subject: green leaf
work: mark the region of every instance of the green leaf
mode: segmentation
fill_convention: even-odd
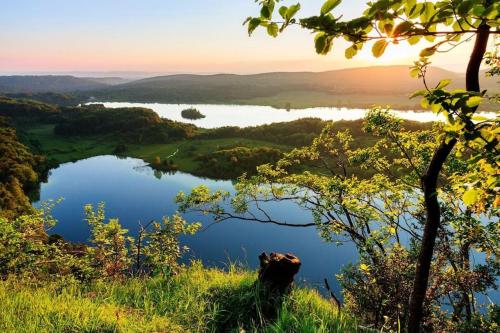
[[[249,35],[251,35],[257,27],[261,24],[261,20],[258,18],[252,18],[248,23],[248,31]]]
[[[405,33],[411,29],[413,25],[411,22],[405,21],[396,26],[393,31],[392,35],[397,37]]]
[[[261,11],[261,17],[265,18],[266,19],[271,19],[273,11],[274,11],[275,3],[275,1],[274,0],[270,0],[263,4]]]
[[[348,59],[350,59],[354,57],[357,53],[357,49],[352,46],[350,47],[348,47],[345,51],[345,57]]]
[[[428,109],[429,107],[429,101],[425,98],[424,97],[421,101],[421,105],[424,109]]]
[[[482,99],[482,97],[478,96],[473,96],[469,98],[466,103],[467,107],[471,108],[476,107],[481,103]]]
[[[444,79],[439,82],[435,88],[436,89],[441,89],[447,86],[451,83],[451,80],[447,79]]]
[[[372,52],[374,56],[375,57],[377,58],[383,55],[388,44],[389,43],[385,40],[380,40],[376,42],[375,42],[372,48]]]
[[[387,36],[392,36],[393,26],[393,25],[394,24],[388,23],[384,25],[384,32],[385,32]]]
[[[315,45],[316,51],[318,54],[325,55],[329,53],[332,47],[332,38],[328,36],[323,33],[320,33],[316,35],[315,40]]]
[[[417,18],[420,14],[424,8],[424,3],[416,3],[410,10],[408,14],[407,13],[408,18],[413,19]]]
[[[416,97],[419,96],[423,96],[428,92],[425,90],[419,90],[415,92],[411,95],[410,96],[409,98],[411,99]]]
[[[328,13],[341,3],[341,0],[327,0],[323,5],[321,8],[321,15],[324,15]]]
[[[409,38],[407,39],[409,40],[407,40],[410,45],[414,45],[418,43],[421,39],[423,37],[419,36],[413,36]]]
[[[279,28],[277,24],[273,22],[274,23],[270,23],[267,27],[267,31],[269,35],[273,37],[277,37],[278,35]]]
[[[410,76],[414,78],[417,78],[419,76],[420,72],[421,71],[417,68],[412,68],[410,71]]]
[[[435,5],[433,3],[429,2],[425,2],[423,5],[422,12],[420,16],[420,19],[422,23],[427,23],[432,17],[436,11],[435,9]]]
[[[271,17],[271,13],[270,9],[267,5],[263,5],[261,11],[261,17],[266,19],[270,19]]]
[[[286,15],[288,8],[285,6],[281,6],[279,9],[279,13],[283,19],[286,19]]]
[[[471,188],[464,192],[464,193],[462,197],[462,201],[467,205],[471,205],[475,203],[479,200],[480,195],[480,191],[476,189],[472,188]]]
[[[301,7],[300,3],[295,4],[297,5],[291,5],[287,10],[285,15],[285,19],[289,20],[292,19],[295,14],[299,11]]]
[[[409,1],[405,1],[405,13],[408,18],[411,14],[412,10],[414,11],[415,10],[416,0],[407,0]]]
[[[469,0],[464,0],[466,1],[460,1],[462,2],[458,5],[456,10],[459,16],[466,16],[472,8],[474,4],[474,2]]]
[[[485,13],[486,9],[483,5],[478,4],[473,7],[472,12],[474,15],[479,17],[483,15]]]
[[[420,53],[420,57],[428,57],[433,55],[436,51],[437,50],[433,47],[423,49]]]

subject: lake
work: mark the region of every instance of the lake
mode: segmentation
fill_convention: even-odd
[[[181,190],[187,192],[193,187],[203,184],[213,189],[219,188],[233,192],[233,185],[231,181],[220,181],[196,177],[185,173],[163,174],[150,168],[142,160],[130,158],[120,158],[113,156],[99,156],[72,163],[63,164],[50,172],[47,183],[41,184],[40,202],[52,199],[65,198],[53,210],[54,217],[60,222],[51,232],[60,234],[69,241],[84,242],[89,239],[89,228],[84,219],[83,206],[90,203],[96,205],[101,201],[106,203],[107,217],[119,217],[121,222],[133,234],[137,233],[139,221],[145,222],[174,214],[177,208],[174,202],[175,195]],[[354,247],[350,244],[339,246],[323,242],[314,228],[289,228],[252,222],[226,221],[211,226],[195,235],[183,238],[182,242],[192,248],[188,258],[196,258],[202,260],[205,265],[224,267],[230,262],[240,262],[252,268],[258,267],[258,255],[264,251],[291,252],[300,257],[303,263],[298,277],[304,282],[323,289],[323,278],[328,277],[333,289],[339,294],[340,288],[334,278],[344,264],[356,261],[357,255]],[[289,203],[274,203],[267,207],[271,213],[290,223],[302,222],[311,220],[310,214]],[[188,221],[200,221],[206,227],[212,222],[208,216],[190,214],[185,216]]]
[[[245,127],[262,125],[277,122],[286,122],[308,117],[313,117],[325,120],[354,120],[361,119],[366,115],[367,109],[356,109],[325,107],[319,107],[303,109],[295,109],[288,111],[284,109],[278,109],[268,106],[238,105],[191,104],[170,104],[148,103],[108,102],[98,104],[103,104],[107,107],[111,108],[132,107],[142,107],[151,109],[157,113],[161,117],[183,122],[192,123],[203,128],[215,128],[225,126],[232,126]],[[398,116],[404,119],[423,122],[435,121],[445,119],[429,111],[393,111]],[[194,107],[207,117],[196,120],[190,120],[186,119],[181,116],[181,111],[193,107]],[[495,117],[494,112],[488,113],[478,113],[491,118]]]
[[[100,202],[106,202],[106,217],[117,217],[133,236],[138,232],[138,221],[146,222],[175,214],[177,207],[173,200],[179,191],[189,192],[191,188],[203,184],[212,189],[220,189],[234,192],[233,182],[202,178],[180,172],[168,174],[153,170],[143,160],[131,158],[119,158],[115,156],[99,156],[71,163],[65,163],[50,171],[47,183],[41,183],[40,201],[33,204],[40,207],[41,202],[62,198],[62,202],[56,205],[53,211],[54,217],[60,221],[50,232],[59,234],[71,242],[87,242],[90,235],[88,226],[84,218],[84,205],[89,203],[95,206]],[[193,258],[201,260],[205,265],[225,268],[231,262],[238,262],[250,268],[258,268],[258,255],[262,252],[292,252],[301,258],[302,264],[298,277],[300,282],[315,287],[324,292],[323,278],[327,277],[336,294],[340,295],[341,288],[333,276],[345,265],[357,261],[357,252],[352,244],[337,245],[324,242],[319,236],[315,228],[289,228],[273,225],[239,221],[229,221],[213,224],[209,217],[196,214],[183,215],[190,222],[201,222],[206,229],[193,236],[186,236],[181,239],[182,243],[190,247],[190,253],[182,260],[186,263]],[[277,217],[289,223],[312,221],[309,213],[290,203],[271,203],[266,207],[273,217]],[[477,301],[483,304],[500,301],[500,291],[488,291],[488,297],[479,294]],[[474,259],[482,262],[484,256],[479,256]]]

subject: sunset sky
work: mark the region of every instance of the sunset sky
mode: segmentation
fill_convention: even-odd
[[[346,60],[343,56],[346,43],[340,40],[334,46],[334,52],[327,56],[315,55],[312,38],[309,32],[296,27],[274,40],[260,31],[250,38],[242,24],[245,17],[258,14],[258,7],[253,0],[35,0],[4,0],[1,5],[0,18],[0,74],[35,73],[132,71],[159,73],[216,73],[220,72],[249,73],[272,71],[317,71],[351,67],[398,64],[409,64],[418,57],[419,50],[425,46],[411,48],[406,45],[392,46],[381,59],[372,58],[369,46],[353,60]],[[471,42],[449,53],[434,58],[434,65],[463,72]],[[349,18],[361,15],[367,0],[348,0],[337,7],[334,13]],[[325,0],[305,0],[300,2],[303,8],[301,16],[316,14]],[[289,5],[297,1],[284,1]]]

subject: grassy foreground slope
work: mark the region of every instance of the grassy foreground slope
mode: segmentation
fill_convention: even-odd
[[[337,310],[335,306],[312,289],[295,288],[290,295],[286,297],[275,318],[264,318],[261,309],[262,302],[254,285],[257,274],[232,267],[226,272],[216,269],[203,268],[200,263],[194,263],[188,268],[183,268],[180,273],[172,277],[132,278],[113,282],[105,281],[87,285],[66,280],[33,285],[26,282],[19,282],[13,279],[0,282],[0,301],[2,308],[0,315],[0,331],[8,333],[13,332],[178,332],[243,332],[295,332],[359,332],[355,320]]]

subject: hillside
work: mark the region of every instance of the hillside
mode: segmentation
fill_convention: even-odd
[[[226,103],[268,105],[285,108],[298,108],[322,106],[368,107],[374,104],[389,104],[402,109],[414,108],[419,102],[408,100],[408,96],[414,91],[422,88],[422,82],[409,76],[409,66],[399,65],[346,69],[323,72],[279,72],[248,75],[223,74],[209,75],[172,75],[149,78],[113,86],[94,92],[95,97],[101,100],[176,103]],[[457,88],[463,87],[464,75],[439,68],[431,68],[428,74],[428,83],[433,86],[441,79],[448,78],[453,81],[452,87]],[[483,85],[485,89],[492,89],[496,84],[494,80],[484,79]]]
[[[154,77],[132,81],[115,77],[103,78],[81,78],[70,76],[0,76],[0,93],[9,94],[32,94],[28,96],[13,95],[13,97],[30,98],[62,105],[74,105],[89,99],[105,101],[150,102],[164,103],[235,104],[268,105],[280,108],[302,108],[324,106],[366,108],[376,105],[390,105],[396,109],[420,109],[418,99],[408,100],[410,93],[423,88],[422,81],[410,77],[408,65],[397,66],[380,66],[345,69],[322,72],[276,72],[248,75],[225,74],[205,75],[181,74]],[[427,81],[430,86],[434,86],[440,79],[452,79],[451,88],[464,88],[464,75],[435,67],[429,69]],[[482,75],[482,89],[498,91],[497,80]],[[55,93],[77,93],[69,100],[46,96],[48,92]],[[482,110],[494,110],[496,106],[484,104]]]
[[[104,89],[108,85],[91,79],[79,78],[72,76],[65,76],[47,75],[45,76],[0,76],[0,93],[41,93],[45,92],[60,93]]]

